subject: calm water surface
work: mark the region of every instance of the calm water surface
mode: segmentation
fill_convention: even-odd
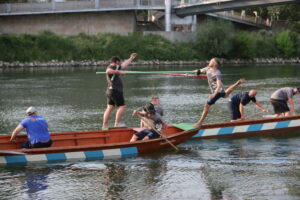
[[[23,166],[0,167],[0,199],[150,199],[279,199],[300,199],[300,138],[294,134],[286,134],[275,137],[254,137],[231,140],[191,140],[179,146],[179,153],[169,149],[144,156],[119,160],[46,164],[38,164]],[[85,70],[71,68],[63,70],[56,70],[6,71],[0,72],[0,134],[9,134],[24,117],[26,108],[33,105],[38,109],[40,114],[47,118],[50,132],[78,131],[99,129],[106,103],[104,95],[107,83],[104,76],[95,74],[99,69]],[[154,75],[128,75],[123,77],[127,110],[124,122],[129,126],[138,126],[138,119],[131,116],[132,111],[143,106],[154,95],[160,96],[162,104],[166,112],[165,120],[169,123],[194,122],[198,119],[209,93],[207,81],[195,78]],[[272,113],[272,108],[269,102],[269,98],[272,92],[279,88],[289,86],[300,86],[300,66],[286,65],[282,66],[226,66],[220,69],[224,75],[224,83],[227,87],[241,77],[248,78],[248,82],[237,88],[235,92],[253,89],[258,89],[257,99]],[[227,99],[221,99],[212,108],[205,123],[225,122],[229,120],[229,113],[227,109]],[[253,105],[246,105],[246,119],[254,119],[261,118],[264,113]],[[297,112],[300,113],[300,95],[294,97]],[[178,69],[171,67],[161,67],[162,70]],[[186,67],[181,70],[191,70],[197,67]],[[145,70],[145,68],[131,67],[135,70]],[[109,124],[113,124],[114,115]],[[158,70],[156,67],[148,70]]]

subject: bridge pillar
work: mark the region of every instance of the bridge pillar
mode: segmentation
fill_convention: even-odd
[[[171,10],[172,0],[165,0],[165,30],[166,32],[170,32],[171,30]]]
[[[197,15],[193,15],[192,18],[192,25],[191,30],[192,32],[196,32],[197,28]]]
[[[55,0],[52,0],[51,3],[52,9],[53,11],[56,10],[56,4]]]

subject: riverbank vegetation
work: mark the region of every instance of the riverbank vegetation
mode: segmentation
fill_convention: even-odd
[[[139,60],[172,60],[176,61],[183,60],[204,60],[216,56],[229,59],[278,58],[283,58],[287,59],[292,58],[299,57],[300,53],[300,34],[289,30],[282,31],[277,33],[262,30],[257,32],[238,31],[234,30],[233,26],[230,22],[221,20],[209,21],[197,32],[197,36],[195,41],[188,43],[173,43],[157,35],[150,35],[144,36],[140,33],[132,33],[126,36],[111,34],[88,35],[83,33],[75,36],[66,37],[57,35],[49,31],[45,31],[35,35],[23,34],[19,35],[9,34],[4,34],[0,35],[0,61],[9,62],[19,61],[22,62],[29,62],[36,61],[45,62],[53,60],[62,61],[105,60],[116,54],[122,58],[127,58],[131,52],[139,52]]]

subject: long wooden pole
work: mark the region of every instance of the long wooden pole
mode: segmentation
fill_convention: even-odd
[[[196,74],[196,72],[194,71],[122,71],[126,74],[169,74],[173,73],[180,74]],[[106,74],[106,72],[96,72],[96,74]]]

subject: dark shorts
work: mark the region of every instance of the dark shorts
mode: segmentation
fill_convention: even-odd
[[[233,103],[230,101],[228,103],[228,108],[231,114],[231,120],[235,120],[241,118],[241,114],[239,109],[239,105],[237,105]]]
[[[107,103],[108,105],[119,106],[117,107],[121,106],[124,106],[125,104],[124,95],[123,97],[123,92],[121,91],[110,89],[109,88],[106,92],[107,99]]]
[[[290,110],[288,106],[286,101],[282,100],[277,100],[271,99],[271,103],[273,106],[274,111],[276,114],[283,113],[291,111]]]
[[[208,106],[209,105],[211,105],[215,104],[216,101],[222,97],[223,99],[226,94],[225,92],[220,92],[216,94],[215,97],[212,98],[207,101]]]
[[[145,129],[135,134],[138,138],[138,140],[142,140],[143,138],[147,136],[151,139],[155,138],[159,138],[161,136],[157,133],[155,133],[157,132],[151,129]]]
[[[22,143],[21,147],[24,148],[39,148],[50,147],[52,144],[52,140],[47,141],[49,142],[40,142],[33,144],[32,144],[28,141],[27,141],[23,143]]]

